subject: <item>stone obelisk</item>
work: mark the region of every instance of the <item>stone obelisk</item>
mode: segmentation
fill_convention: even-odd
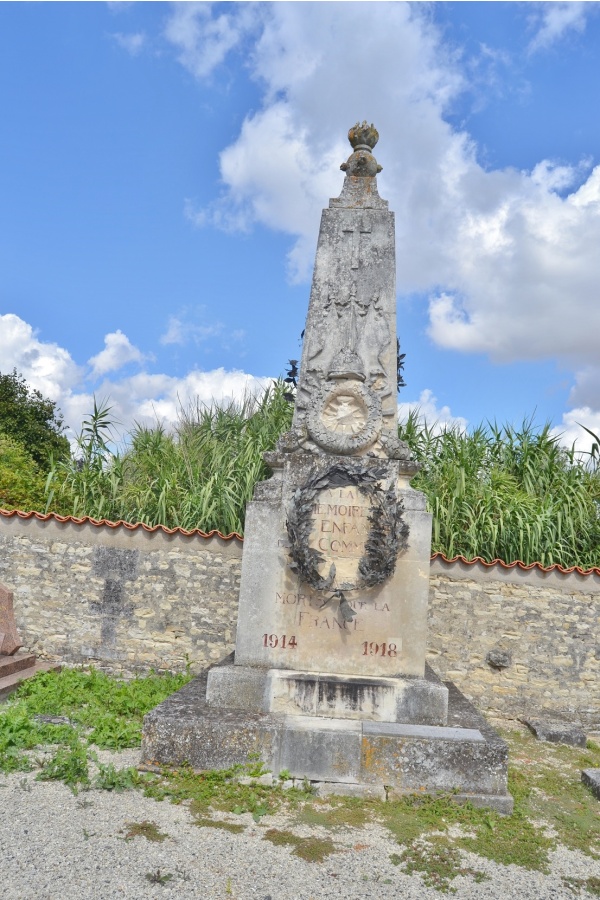
[[[266,458],[274,476],[259,485],[247,510],[238,623],[234,666],[211,673],[208,697],[214,703],[230,702],[243,685],[256,684],[270,710],[356,718],[363,715],[384,720],[444,724],[447,710],[447,688],[424,679],[431,524],[422,494],[409,488],[409,479],[418,471],[406,447],[398,438],[394,215],[377,191],[377,173],[381,169],[372,152],[379,136],[373,125],[357,124],[348,134],[354,152],[342,167],[346,174],[342,192],[322,213],[292,428]],[[345,700],[343,676],[363,679],[360,689],[365,701]],[[326,678],[329,701],[321,703],[317,694]]]
[[[341,168],[346,172],[343,190],[322,213],[292,428],[266,457],[273,477],[259,484],[247,509],[235,653],[162,703],[145,718],[142,755],[147,764],[189,763],[200,770],[245,763],[249,753],[257,754],[274,775],[284,770],[335,792],[376,793],[449,790],[507,813],[513,803],[507,792],[507,746],[455,689],[449,713],[449,690],[425,664],[431,523],[423,495],[409,486],[417,468],[398,436],[394,217],[376,189],[379,166],[372,152],[379,135],[366,121],[349,130],[352,154]]]

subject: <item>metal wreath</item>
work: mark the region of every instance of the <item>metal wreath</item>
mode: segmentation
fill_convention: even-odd
[[[333,465],[323,473],[314,476],[295,491],[286,524],[291,558],[290,568],[315,591],[331,591],[336,572],[333,562],[326,578],[319,574],[318,568],[325,558],[321,552],[309,546],[309,538],[313,528],[313,506],[319,493],[328,488],[350,486],[355,487],[371,501],[372,507],[369,517],[370,530],[358,568],[359,577],[356,584],[342,584],[335,593],[344,596],[342,592],[372,587],[387,580],[394,572],[398,554],[408,548],[409,525],[403,519],[404,508],[402,501],[397,499],[394,488],[383,491],[378,482],[386,473],[384,468],[341,462]]]

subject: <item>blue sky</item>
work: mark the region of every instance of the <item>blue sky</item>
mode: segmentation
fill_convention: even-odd
[[[600,67],[600,11],[597,3],[0,3],[0,197],[0,372],[17,369],[37,388],[57,401],[75,432],[97,398],[108,398],[125,430],[133,420],[175,418],[178,402],[237,396],[283,373],[288,359],[299,355],[321,208],[342,189],[339,165],[350,153],[346,132],[357,119],[373,121],[379,130],[379,189],[397,215],[398,324],[406,365],[401,410],[418,405],[430,420],[463,422],[550,420],[568,443],[582,433],[579,422],[600,432],[600,118],[596,112]]]

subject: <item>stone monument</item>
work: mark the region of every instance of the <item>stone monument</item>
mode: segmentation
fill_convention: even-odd
[[[341,168],[346,173],[342,192],[322,213],[292,428],[265,457],[273,477],[259,484],[247,509],[235,653],[149,713],[144,726],[143,756],[145,763],[189,763],[198,768],[220,768],[244,761],[254,751],[276,775],[281,769],[341,792],[455,790],[508,812],[512,803],[506,792],[506,746],[453,688],[449,719],[449,690],[425,664],[432,516],[426,511],[424,495],[409,486],[418,468],[398,434],[394,215],[378,193],[377,174],[381,169],[372,153],[379,136],[375,128],[363,121],[348,132],[353,152]]]

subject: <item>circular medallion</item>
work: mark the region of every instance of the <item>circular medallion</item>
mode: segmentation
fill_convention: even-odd
[[[343,381],[332,387],[328,384],[321,390],[309,415],[307,424],[310,437],[321,447],[332,452],[343,454],[349,454],[363,449],[375,441],[381,427],[381,406],[379,397],[365,386],[357,382]]]

